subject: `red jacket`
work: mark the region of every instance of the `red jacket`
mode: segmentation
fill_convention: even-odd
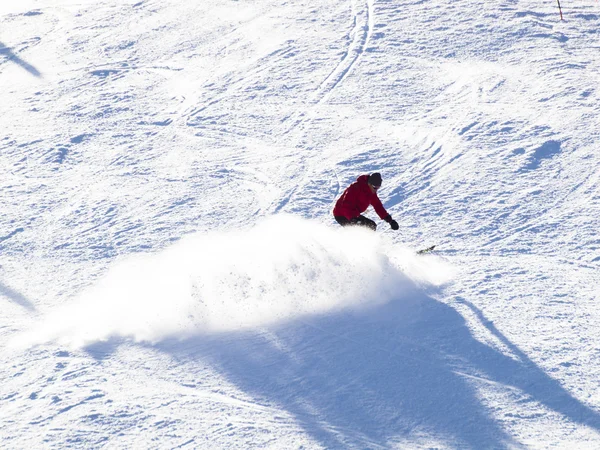
[[[343,216],[350,220],[357,217],[365,211],[370,206],[372,205],[379,217],[383,220],[389,215],[383,206],[376,193],[371,192],[368,182],[368,175],[360,175],[357,180],[348,187],[337,201],[333,211],[333,216]]]

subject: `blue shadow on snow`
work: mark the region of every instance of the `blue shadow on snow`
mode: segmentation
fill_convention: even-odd
[[[0,282],[0,296],[4,296],[14,303],[18,305],[31,312],[35,312],[36,310],[35,305],[29,299],[19,292]]]
[[[43,76],[34,66],[27,62],[22,59],[13,52],[10,48],[6,46],[0,41],[0,55],[5,55],[9,61],[13,62],[34,76],[40,78]]]
[[[561,152],[561,142],[553,140],[549,140],[551,141],[547,141],[535,150],[528,163],[524,168],[524,170],[535,170],[539,168],[541,163],[544,159],[549,159],[553,157],[557,154]]]
[[[518,361],[476,340],[471,334],[462,316],[453,308],[416,290],[398,300],[361,313],[346,312],[300,320],[280,326],[272,331],[199,337],[183,342],[164,342],[154,347],[182,361],[208,360],[231,382],[260,402],[277,405],[290,413],[305,431],[326,448],[367,448],[401,443],[403,439],[414,442],[415,437],[430,436],[453,447],[478,449],[520,447],[507,433],[482,402],[475,386],[478,382],[508,392],[518,402],[537,402],[563,415],[566,419],[600,430],[600,415],[577,400],[556,381],[550,377],[485,319],[481,311],[465,300],[460,301],[471,308],[484,325],[519,357]]]

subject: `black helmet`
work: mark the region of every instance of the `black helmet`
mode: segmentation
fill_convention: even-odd
[[[375,187],[380,187],[382,183],[382,178],[380,173],[373,173],[369,175],[368,182],[371,185]]]

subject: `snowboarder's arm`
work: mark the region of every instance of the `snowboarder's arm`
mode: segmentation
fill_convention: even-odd
[[[380,219],[385,220],[389,215],[389,214],[385,209],[382,204],[379,198],[375,195],[372,200],[371,204],[380,218]]]
[[[383,220],[390,224],[392,230],[398,230],[399,228],[398,222],[394,220],[391,215],[388,214]]]
[[[383,220],[390,224],[390,225],[393,230],[399,230],[399,225],[385,209],[377,196],[373,199],[372,205],[379,216]]]

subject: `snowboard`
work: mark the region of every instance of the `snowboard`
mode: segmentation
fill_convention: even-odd
[[[424,249],[417,251],[417,254],[420,255],[429,253],[435,249],[436,245],[434,245],[429,247],[428,247]]]

